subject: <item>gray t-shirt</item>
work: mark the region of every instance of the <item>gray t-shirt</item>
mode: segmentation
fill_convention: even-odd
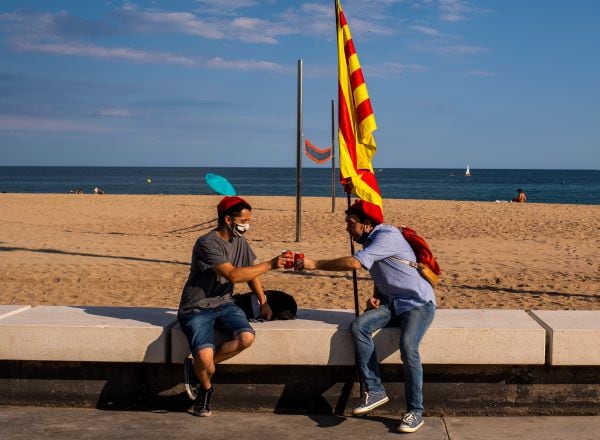
[[[236,267],[251,266],[257,258],[244,237],[233,237],[232,241],[223,240],[214,229],[197,240],[193,250],[189,277],[183,289],[179,307],[179,314],[188,313],[196,309],[214,308],[231,301],[233,292],[234,284],[225,278],[220,276],[213,268],[218,265],[229,262]]]

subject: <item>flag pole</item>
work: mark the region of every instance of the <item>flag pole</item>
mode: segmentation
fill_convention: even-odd
[[[357,271],[353,269],[352,273],[353,285],[354,298],[355,316],[358,317],[360,313],[359,308],[358,286],[357,279]],[[351,255],[353,256],[355,252],[354,242],[350,234],[350,247]],[[349,209],[351,205],[351,196],[350,192],[347,192],[347,203]]]
[[[302,118],[302,61],[301,58],[298,62],[298,74],[297,97],[297,162],[296,185],[296,242],[301,242],[301,189],[302,167],[302,127],[303,123]]]
[[[354,301],[355,311],[355,316],[358,317],[360,313],[359,310],[358,287],[357,280],[357,274],[356,270],[352,270],[353,286]],[[339,19],[338,0],[334,0],[334,7],[336,19],[336,38],[338,53],[339,54],[340,49],[339,45],[339,41],[337,33],[339,28]],[[351,196],[349,187],[345,184],[345,190],[347,194],[347,207],[350,208],[351,204]],[[350,250],[352,257],[354,254],[354,242],[351,235],[349,233],[350,241]],[[339,135],[338,133],[338,150],[341,149]],[[339,96],[338,101],[338,105],[341,105],[341,96]],[[360,382],[361,388],[361,396],[363,384],[361,378]],[[340,87],[339,80],[339,73],[338,76],[338,91]],[[338,70],[339,68],[339,59],[338,61]],[[339,116],[339,109],[338,107],[338,118]],[[341,159],[341,151],[340,153],[340,161]]]
[[[357,271],[353,269],[352,273],[355,311],[355,316],[359,317],[358,289],[357,276]],[[363,397],[365,390],[364,380],[360,370],[358,367],[359,363],[357,351],[355,349],[355,363],[359,385],[359,396]],[[339,41],[337,33],[339,28],[339,21],[338,0],[334,0],[334,8],[336,19],[336,38],[338,53],[339,55]],[[349,233],[350,243],[350,250],[352,257],[354,254],[354,241]],[[351,196],[349,191],[347,191],[347,204],[349,208],[351,204]],[[341,147],[340,144],[340,135],[338,132],[338,152]],[[338,93],[338,107],[341,105],[341,97]],[[338,74],[338,82],[337,87],[339,92],[340,88],[339,79],[339,71]],[[332,150],[335,150],[332,143]],[[339,116],[339,107],[338,108],[338,118]],[[338,70],[339,68],[339,59],[338,61]],[[341,151],[339,156],[341,160]],[[332,156],[332,163],[334,162]],[[340,167],[341,169],[341,162]]]
[[[334,145],[335,135],[335,120],[334,122],[335,114],[334,105],[334,101],[332,98],[331,103],[331,146],[332,144],[331,153],[331,167],[332,165],[331,173],[332,195],[332,213],[336,212],[335,211],[335,200],[336,196],[335,181],[335,149]]]

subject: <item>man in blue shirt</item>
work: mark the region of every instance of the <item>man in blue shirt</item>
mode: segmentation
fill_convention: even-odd
[[[362,266],[369,271],[374,283],[374,293],[367,303],[367,310],[353,322],[351,328],[358,360],[358,367],[366,389],[358,406],[353,409],[353,415],[363,415],[389,401],[383,386],[372,335],[376,330],[389,326],[396,326],[401,328],[400,350],[403,367],[407,411],[398,429],[401,432],[415,432],[423,426],[423,372],[419,352],[419,345],[434,316],[436,308],[435,296],[432,286],[405,260],[416,261],[415,253],[398,228],[384,223],[380,207],[359,199],[346,212],[346,226],[351,238],[364,247],[354,255],[328,260],[313,260],[305,258],[297,263],[296,269],[335,271],[359,270]]]

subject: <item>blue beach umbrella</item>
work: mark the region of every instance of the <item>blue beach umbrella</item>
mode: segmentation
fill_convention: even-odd
[[[234,188],[228,180],[221,176],[216,174],[206,173],[205,178],[206,182],[210,188],[219,194],[227,196],[235,196],[236,192]]]

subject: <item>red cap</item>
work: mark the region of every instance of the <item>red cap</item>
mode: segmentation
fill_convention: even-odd
[[[245,200],[240,197],[236,196],[225,196],[219,203],[217,206],[218,215],[220,215],[236,205],[242,203],[244,203],[250,206]]]
[[[381,207],[370,202],[359,199],[354,202],[354,203],[350,208],[361,212],[363,216],[369,219],[375,225],[381,224],[384,221]]]

